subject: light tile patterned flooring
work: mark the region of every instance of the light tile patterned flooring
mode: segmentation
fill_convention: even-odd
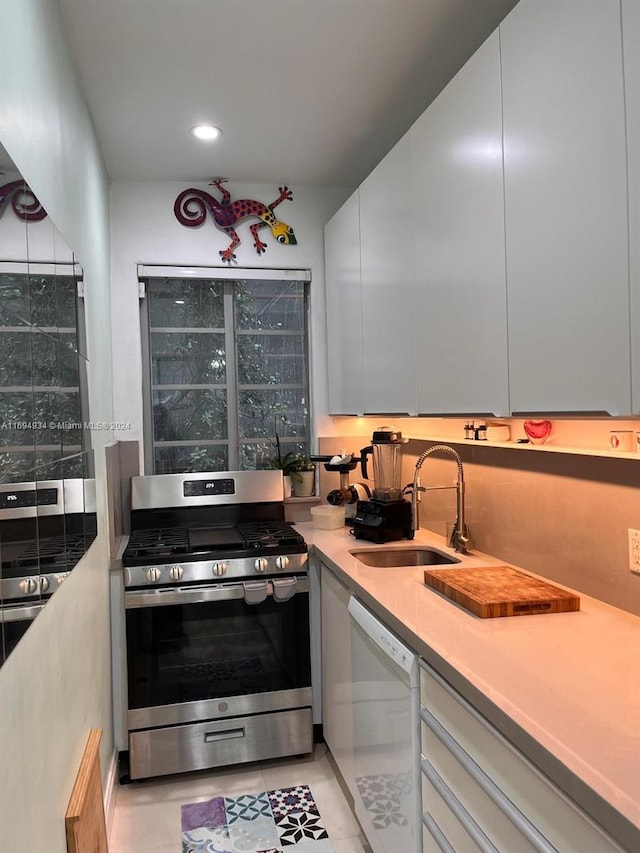
[[[325,746],[316,744],[313,755],[299,759],[284,759],[179,775],[141,782],[135,782],[118,788],[114,816],[109,839],[109,853],[181,853],[181,805],[209,799],[215,796],[236,795],[305,784],[309,785],[336,853],[371,853],[333,771]]]

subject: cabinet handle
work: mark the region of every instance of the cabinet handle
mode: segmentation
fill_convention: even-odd
[[[467,810],[428,760],[422,759],[421,764],[422,772],[428,779],[467,833],[474,841],[482,853],[500,853],[476,822]]]
[[[421,719],[445,747],[457,760],[485,793],[527,840],[538,853],[557,853],[557,851],[505,794],[443,726],[429,710],[422,706],[420,712]]]
[[[430,813],[427,812],[423,814],[422,820],[424,825],[431,836],[442,853],[456,853],[455,849],[450,843],[435,820]]]

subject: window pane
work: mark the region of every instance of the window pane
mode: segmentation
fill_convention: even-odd
[[[174,447],[156,447],[154,452],[155,460],[155,473],[160,474],[205,471],[224,471],[229,469],[228,454],[228,448],[224,446],[204,446]]]
[[[0,392],[0,446],[34,446],[35,436],[31,424],[33,420],[33,396],[31,391],[27,392]]]
[[[201,439],[210,440],[227,438],[227,416],[226,391],[190,390],[159,391],[152,392],[154,441],[185,441]]]
[[[223,287],[222,283],[208,280],[188,280],[176,278],[177,279],[149,279],[148,284],[149,314],[149,324],[152,329],[161,327],[178,328],[220,328],[224,326]]]
[[[239,438],[275,437],[276,427],[279,437],[297,437],[307,440],[307,406],[300,390],[277,390],[259,391],[247,390],[239,392]]]
[[[253,334],[238,336],[238,381],[240,385],[286,384],[304,386],[306,379],[305,344],[303,335],[275,335]]]
[[[278,456],[275,441],[270,440],[263,442],[241,443],[240,449],[241,461],[241,470],[259,470],[277,467]],[[304,441],[292,443],[280,441],[280,458],[284,457],[289,452],[308,452],[308,442]]]
[[[179,384],[183,385],[226,384],[226,368],[225,339],[223,334],[193,333],[157,333],[151,333],[152,383],[156,385]]]
[[[235,299],[236,324],[239,329],[254,330],[268,329],[272,330],[285,329],[303,332],[305,326],[304,283],[297,281],[242,281],[237,283]]]

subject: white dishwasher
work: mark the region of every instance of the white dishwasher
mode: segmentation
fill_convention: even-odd
[[[356,815],[374,853],[420,853],[422,836],[419,757],[420,752],[419,691],[418,657],[353,596],[349,600],[353,694],[353,776],[350,782]]]

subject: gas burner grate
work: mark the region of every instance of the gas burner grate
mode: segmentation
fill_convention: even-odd
[[[145,555],[160,557],[189,553],[189,542],[186,528],[158,528],[156,529],[144,529],[132,531],[127,548],[127,552],[132,553],[138,556]]]
[[[304,541],[303,537],[286,522],[255,522],[237,524],[237,531],[242,537],[247,547],[253,548],[274,547],[284,547],[290,545],[301,545]]]
[[[37,571],[38,568],[46,570],[68,570],[76,564],[86,551],[85,540],[82,535],[75,535],[69,536],[62,535],[53,537],[40,539],[36,542],[29,542],[20,550],[8,558],[2,560],[2,571],[8,576],[17,572]]]

